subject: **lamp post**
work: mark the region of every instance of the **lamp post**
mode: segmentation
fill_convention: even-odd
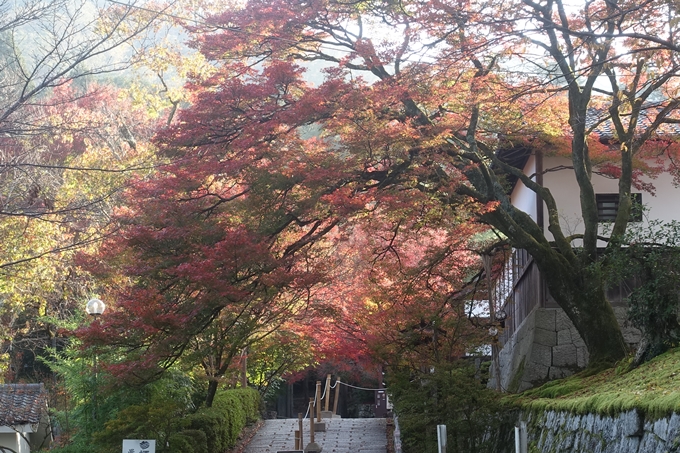
[[[86,313],[91,316],[96,320],[98,316],[101,316],[104,311],[106,307],[103,301],[97,298],[92,298],[87,302],[86,307]],[[97,352],[95,347],[93,361],[94,380],[93,397],[93,421],[96,421],[97,417],[97,384],[98,375]]]
[[[493,322],[489,330],[489,334],[492,338],[492,355],[493,365],[496,371],[496,388],[498,392],[502,391],[501,382],[498,338],[500,334],[505,326],[505,321],[507,318],[507,313],[502,309],[494,312],[492,318]]]
[[[508,315],[507,314],[502,308],[495,313],[495,319],[499,324],[500,327],[503,328],[505,327],[505,319],[506,321]]]

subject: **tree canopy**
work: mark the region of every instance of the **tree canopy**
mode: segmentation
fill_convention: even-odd
[[[428,194],[453,207],[467,203],[476,205],[479,220],[492,226],[516,246],[529,250],[543,272],[551,293],[579,330],[595,363],[619,360],[627,352],[618,326],[604,294],[597,240],[600,233],[592,177],[594,171],[605,171],[619,180],[619,208],[607,247],[619,248],[631,214],[631,187],[640,172],[656,172],[642,158],[658,158],[661,141],[667,170],[673,171],[673,140],[665,133],[677,106],[674,7],[665,4],[589,3],[574,9],[560,1],[495,3],[491,2],[353,2],[312,1],[299,4],[248,2],[243,8],[216,16],[195,40],[202,52],[223,67],[222,74],[240,75],[239,87],[253,87],[249,82],[260,76],[278,74],[278,92],[269,92],[279,111],[294,114],[291,118],[243,105],[245,94],[240,90],[235,102],[228,101],[236,91],[214,80],[211,100],[239,114],[266,116],[257,126],[280,124],[280,132],[313,122],[333,155],[340,152],[354,168],[355,176],[341,181],[362,195],[374,188],[408,188]],[[560,224],[559,209],[550,190],[502,158],[501,150],[524,148],[535,152],[564,154],[571,159],[574,178],[578,184],[584,232],[576,238],[568,235]],[[546,207],[548,236],[536,221],[509,202],[508,183],[515,178],[538,195]],[[297,73],[318,69],[323,66],[324,82],[303,84]],[[199,131],[200,139],[219,140],[213,129]],[[598,128],[609,124],[613,132],[605,137]],[[240,146],[237,137],[228,147]]]
[[[479,342],[464,290],[480,269],[479,253],[497,242],[528,250],[544,274],[550,292],[583,336],[593,362],[612,363],[626,355],[626,345],[605,294],[606,256],[623,245],[632,208],[631,189],[644,183],[641,176],[676,171],[674,128],[678,98],[675,6],[664,2],[588,2],[575,8],[560,1],[392,1],[248,1],[183,22],[193,54],[187,58],[166,46],[146,47],[134,56],[156,76],[159,86],[154,96],[134,85],[127,92],[94,84],[87,77],[129,65],[129,59],[96,66],[95,57],[139,39],[157,17],[166,14],[179,23],[186,10],[115,7],[87,22],[64,2],[36,11],[36,17],[64,19],[43,31],[49,49],[43,59],[22,57],[18,30],[34,16],[11,15],[0,24],[1,42],[15,49],[6,59],[8,104],[0,109],[3,160],[0,172],[1,229],[13,249],[4,253],[0,269],[103,239],[98,251],[80,256],[76,264],[98,278],[91,288],[107,293],[111,311],[79,333],[100,351],[106,371],[135,383],[151,380],[170,367],[199,370],[210,383],[209,401],[249,346],[271,347],[272,338],[293,338],[329,358],[338,350],[358,361],[369,354],[424,364],[434,356],[457,357]],[[584,230],[573,236],[561,226],[555,194],[506,156],[512,152],[565,156],[577,185]],[[592,176],[601,173],[618,180],[618,213],[603,247]],[[509,192],[517,182],[536,194],[547,211],[545,226],[511,203]],[[35,236],[48,237],[35,221],[64,226],[38,249]],[[170,84],[167,74],[175,72],[188,79],[182,89]],[[88,31],[87,39],[70,40],[80,29]],[[287,363],[285,348],[279,349],[281,363]]]
[[[438,237],[441,255],[416,254],[421,265],[432,262],[447,269],[434,280],[422,279],[426,291],[439,291],[444,306],[457,285],[435,288],[453,277],[460,286],[467,270],[460,257],[447,264],[485,224],[514,246],[528,249],[544,273],[551,293],[579,330],[594,362],[612,362],[627,353],[618,325],[605,296],[597,245],[599,230],[591,175],[600,167],[619,178],[619,210],[608,247],[618,247],[630,216],[630,193],[636,172],[654,170],[641,166],[645,143],[659,137],[677,105],[675,90],[674,22],[657,13],[660,7],[672,17],[672,7],[664,4],[589,3],[572,11],[560,1],[536,2],[342,2],[314,0],[307,2],[248,2],[189,26],[193,44],[214,69],[191,75],[186,88],[189,105],[154,139],[160,154],[171,161],[151,177],[139,179],[127,193],[127,202],[116,214],[122,231],[104,244],[98,273],[125,277],[116,291],[117,308],[102,325],[89,332],[93,339],[125,347],[139,377],[168,367],[189,350],[200,353],[202,334],[221,342],[239,339],[239,348],[283,322],[329,308],[317,291],[329,277],[329,242],[336,231],[362,231],[363,236],[393,231],[384,253],[392,253],[411,239],[405,229]],[[569,155],[578,187],[585,232],[577,238],[567,236],[560,225],[558,207],[550,190],[503,158],[503,149]],[[549,237],[535,220],[509,202],[509,185],[516,179],[536,193],[547,207]],[[597,128],[606,122],[615,131],[612,137],[599,137]],[[438,299],[431,295],[412,304],[414,308]],[[378,218],[389,225],[385,231],[368,220]],[[121,363],[113,367],[129,373],[131,365]],[[593,107],[601,114],[592,121]],[[218,346],[205,338],[212,351]]]

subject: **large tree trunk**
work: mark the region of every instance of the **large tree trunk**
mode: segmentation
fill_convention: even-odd
[[[208,407],[212,407],[213,402],[215,397],[218,386],[218,381],[215,379],[213,379],[209,381],[207,394],[205,402],[207,408]]]
[[[598,367],[604,365],[611,365],[624,358],[628,354],[628,349],[612,307],[605,295],[604,283],[600,274],[587,265],[577,268],[554,262],[548,263],[536,260],[552,296],[573,323],[584,341],[589,352],[589,367]]]

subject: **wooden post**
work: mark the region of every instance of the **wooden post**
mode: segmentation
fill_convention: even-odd
[[[316,414],[317,422],[321,422],[321,381],[317,381],[316,386],[316,405],[315,403],[316,409]],[[310,413],[310,418],[314,419],[314,414]]]
[[[339,399],[340,381],[339,377],[336,381],[335,395],[334,399],[333,412],[334,415],[337,415],[338,403]]]
[[[325,388],[325,392],[324,411],[327,412],[329,411],[330,394],[330,390],[331,374],[327,374],[326,384]]]
[[[303,415],[302,413],[298,413],[298,422],[299,428],[296,432],[295,447],[296,450],[303,450]]]
[[[314,399],[310,398],[309,408],[310,420],[310,444],[314,443],[314,416],[313,412],[314,408]]]

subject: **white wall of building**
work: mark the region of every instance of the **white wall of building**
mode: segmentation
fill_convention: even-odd
[[[548,170],[564,167],[572,166],[570,159],[558,157],[545,157],[543,163],[543,185],[550,189],[559,209],[560,221],[563,231],[566,236],[583,232],[583,224],[581,212],[578,186],[572,168],[564,168],[554,172]],[[662,173],[655,179],[647,177],[641,178],[644,182],[653,184],[655,189],[654,194],[633,188],[633,192],[642,192],[642,202],[645,207],[644,226],[651,219],[665,221],[680,220],[680,188],[674,186],[672,176],[666,173]],[[519,181],[512,194],[513,204],[536,219],[535,194]],[[608,178],[593,173],[592,180],[596,193],[618,193],[618,180]],[[525,174],[533,174],[536,167],[533,155],[525,168]],[[552,236],[547,229],[548,209],[544,207],[544,215],[547,239],[551,240]]]
[[[518,182],[515,186],[511,195],[511,199],[514,206],[527,213],[535,220],[536,218],[536,210],[537,206],[535,193],[529,189],[523,184],[523,183]],[[536,160],[534,155],[531,155],[528,160],[525,166],[525,174],[534,176],[536,167]]]
[[[16,427],[17,431],[9,427],[0,427],[0,451],[2,451],[1,447],[6,447],[17,453],[30,453],[30,446],[27,440],[30,432],[33,432],[28,424],[26,427]]]

